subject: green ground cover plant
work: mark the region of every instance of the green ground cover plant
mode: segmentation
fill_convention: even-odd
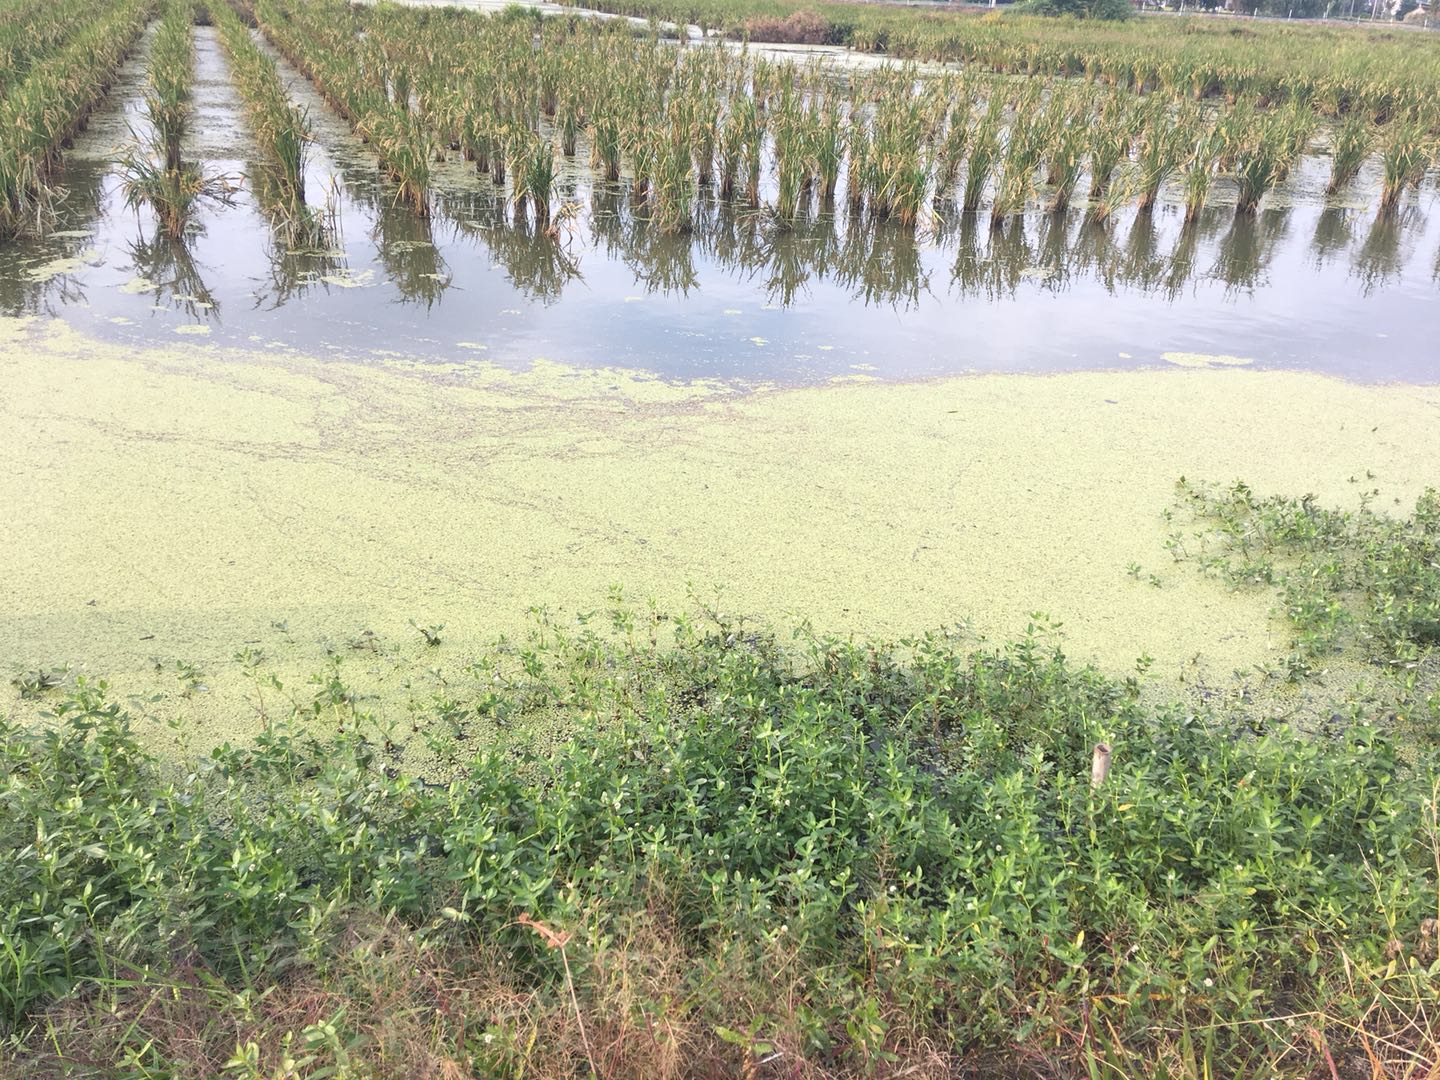
[[[1346,720],[1311,732],[1194,702],[1157,703],[1138,677],[1115,678],[1067,660],[1043,617],[1016,643],[996,648],[952,630],[893,644],[840,641],[801,630],[789,641],[709,608],[676,618],[617,600],[607,616],[563,624],[540,614],[530,636],[501,643],[412,726],[378,724],[345,685],[339,661],[318,692],[316,713],[269,725],[256,741],[183,762],[147,756],[134,733],[140,718],[88,677],[30,681],[54,714],[43,726],[0,725],[0,1016],[9,1061],[68,1075],[401,1076],[818,1076],[823,1075],[1306,1076],[1361,1066],[1383,1076],[1427,1076],[1436,1053],[1437,773],[1432,752],[1389,715],[1356,708]],[[1307,599],[1272,554],[1343,549],[1335,586],[1355,609],[1354,640],[1391,668],[1417,671],[1435,644],[1435,496],[1401,519],[1185,486],[1185,502],[1211,529],[1209,567]],[[572,734],[553,744],[534,735],[554,723]],[[1308,600],[1292,617],[1311,636]]]

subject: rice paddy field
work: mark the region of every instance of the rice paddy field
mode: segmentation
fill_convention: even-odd
[[[0,0],[0,1065],[0,1075],[178,1077],[1434,1077],[1440,1069],[1440,740],[1440,32],[1168,14],[1110,22],[823,0],[603,0],[578,6],[268,0]]]

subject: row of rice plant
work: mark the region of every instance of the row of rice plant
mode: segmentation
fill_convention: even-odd
[[[183,143],[192,112],[190,94],[194,65],[194,0],[168,0],[154,39],[147,76],[144,106],[153,146],[162,154],[165,169],[172,171],[180,169]]]
[[[432,132],[413,111],[411,73],[405,64],[397,62],[376,37],[361,35],[360,14],[343,3],[299,4],[270,0],[256,0],[253,11],[259,26],[281,53],[307,77],[330,106],[373,146],[396,185],[397,199],[411,207],[417,215],[428,216],[431,166],[439,151]]]
[[[395,177],[401,198],[423,212],[430,160],[451,150],[462,153],[542,224],[549,221],[558,157],[580,159],[583,139],[597,181],[617,182],[625,171],[632,191],[664,231],[686,231],[697,190],[717,186],[721,197],[768,210],[782,229],[808,206],[843,199],[852,211],[912,227],[929,213],[978,212],[987,200],[996,227],[1039,202],[1061,211],[1086,190],[1090,216],[1103,222],[1128,202],[1150,211],[1171,184],[1179,188],[1192,221],[1222,178],[1233,185],[1238,213],[1252,214],[1266,194],[1287,177],[1317,135],[1316,111],[1297,100],[1263,108],[1247,98],[1218,108],[1181,95],[1034,79],[1011,81],[951,73],[927,78],[912,66],[892,66],[842,81],[819,66],[769,62],[737,49],[676,47],[613,24],[381,7],[359,10],[329,1],[261,0],[265,27],[286,50],[303,59],[321,91],[372,141]],[[1401,189],[1423,177],[1434,146],[1429,112],[1394,117],[1378,134],[1368,118],[1346,120],[1340,131],[1359,133],[1355,148],[1337,133],[1335,188],[1350,182],[1372,146],[1402,145],[1388,134],[1402,126],[1414,132]]]
[[[125,204],[131,209],[150,208],[162,233],[173,240],[181,239],[196,209],[208,200],[228,201],[232,189],[228,178],[207,175],[198,163],[183,160],[183,143],[192,116],[191,87],[194,71],[194,27],[196,11],[194,0],[167,0],[150,55],[144,104],[148,129],[137,134],[137,142],[122,161]]]
[[[105,9],[104,0],[12,0],[0,9],[0,101],[4,98],[10,88],[24,80],[33,69],[60,50]]]
[[[29,9],[32,20],[66,21],[66,45],[33,63],[25,78],[11,82],[0,106],[0,238],[8,237],[43,219],[53,196],[48,182],[65,143],[85,125],[92,110],[107,94],[116,73],[154,12],[154,0],[118,0],[109,4],[44,6]]]
[[[297,212],[305,199],[305,169],[312,137],[306,113],[291,102],[275,62],[258,47],[249,30],[230,6],[222,2],[211,4],[210,11],[253,131],[269,168],[271,182],[264,190],[272,192],[287,205],[283,209]]]
[[[566,0],[581,7],[714,28],[731,37],[765,40],[764,21],[777,22],[802,10],[818,22],[826,41],[901,58],[963,63],[968,69],[1015,75],[1076,77],[1143,92],[1158,89],[1173,95],[1252,102],[1258,106],[1295,100],[1331,118],[1358,111],[1381,119],[1416,102],[1440,98],[1440,57],[1425,35],[1360,31],[1312,25],[1236,24],[1232,21],[1201,17],[1162,20],[1136,19],[1123,24],[1020,17],[978,17],[972,12],[857,5],[840,0]]]

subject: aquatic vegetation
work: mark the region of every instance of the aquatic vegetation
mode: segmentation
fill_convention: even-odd
[[[1191,536],[1176,533],[1171,542],[1175,552],[1235,585],[1272,587],[1279,592],[1282,610],[1295,628],[1295,650],[1286,665],[1292,678],[1311,673],[1344,648],[1360,649],[1371,661],[1391,667],[1413,690],[1426,675],[1426,654],[1440,644],[1440,494],[1427,490],[1409,518],[1394,518],[1375,512],[1367,495],[1356,512],[1317,507],[1312,498],[1259,497],[1243,482],[1225,488],[1182,482],[1177,487],[1180,504],[1201,528]],[[1440,709],[1439,693],[1425,708]]]

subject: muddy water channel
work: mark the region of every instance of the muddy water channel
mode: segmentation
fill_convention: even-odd
[[[90,335],[126,345],[174,344],[180,334],[220,344],[445,362],[480,358],[514,368],[545,357],[578,366],[617,366],[684,378],[733,378],[795,385],[844,377],[904,378],[975,371],[1052,371],[1228,361],[1261,367],[1310,369],[1365,380],[1429,381],[1436,375],[1440,287],[1440,211],[1430,182],[1389,221],[1376,217],[1374,162],[1342,203],[1324,200],[1329,161],[1317,148],[1253,219],[1235,218],[1232,186],[1222,180],[1196,228],[1183,229],[1179,204],[1165,199],[1152,215],[1127,210],[1103,227],[1086,222],[1083,205],[1057,217],[1037,208],[995,232],[987,219],[942,206],[918,231],[870,221],[815,202],[794,230],[780,230],[766,212],[733,208],[700,192],[690,235],[662,236],[623,186],[596,185],[585,165],[587,145],[566,168],[557,199],[558,238],[541,236],[508,205],[504,191],[457,156],[438,166],[432,218],[423,222],[395,203],[373,155],[292,70],[285,69],[316,130],[307,191],[332,223],[320,244],[294,251],[278,241],[245,183],[230,204],[205,209],[185,245],[164,241],[147,216],[124,208],[116,160],[132,141],[146,49],[129,63],[112,98],[65,160],[67,194],[50,235],[0,248],[0,314],[57,316]],[[257,174],[256,153],[214,32],[200,27],[190,157],[235,178]]]

